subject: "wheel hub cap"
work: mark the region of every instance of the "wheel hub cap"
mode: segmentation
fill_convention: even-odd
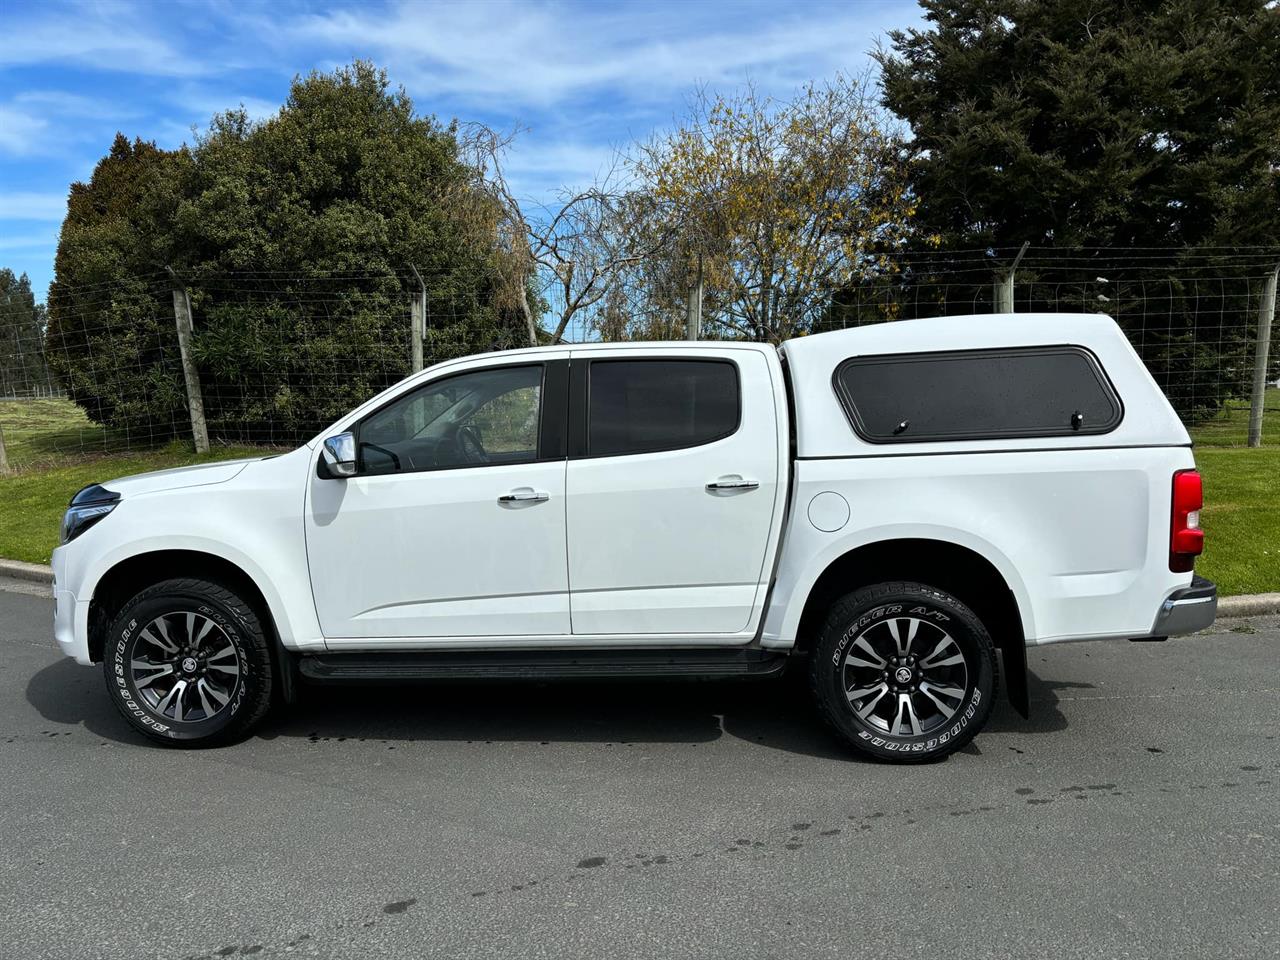
[[[899,667],[895,672],[895,678],[898,683],[904,685],[910,683],[914,675],[912,670],[907,667]]]
[[[196,672],[198,664],[194,657],[187,657],[182,660],[181,666],[184,673],[193,674]]]

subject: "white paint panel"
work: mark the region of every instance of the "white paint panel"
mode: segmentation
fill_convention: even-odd
[[[317,611],[325,637],[404,637],[532,635],[564,635],[570,632],[564,525],[564,461],[544,463],[495,466],[327,480],[312,476],[306,520],[308,555]],[[550,495],[547,501],[500,505],[498,497],[518,487],[530,487]]]

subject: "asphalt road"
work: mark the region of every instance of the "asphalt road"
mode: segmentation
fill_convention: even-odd
[[[818,725],[794,680],[735,684],[416,687],[317,691],[241,746],[185,753],[147,746],[127,728],[107,699],[99,672],[58,658],[50,637],[51,602],[39,596],[0,591],[0,956],[7,958],[182,958],[205,956],[664,958],[847,957],[1275,957],[1280,938],[1280,617],[1226,622],[1214,632],[1161,644],[1081,644],[1031,651],[1033,720],[1001,707],[976,743],[942,764],[903,768],[854,760]]]

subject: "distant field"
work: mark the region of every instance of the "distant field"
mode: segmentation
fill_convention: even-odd
[[[177,442],[159,448],[125,451],[119,449],[125,438],[109,436],[67,400],[0,401],[0,421],[14,475],[0,479],[0,556],[46,564],[57,541],[60,519],[70,496],[83,485],[107,478],[213,460],[249,456],[264,452],[263,448],[231,446],[217,448],[208,455],[196,456],[187,443]],[[1218,583],[1224,594],[1280,591],[1280,389],[1267,392],[1263,448],[1247,449],[1248,403],[1234,401],[1214,419],[1192,428],[1197,460],[1205,480],[1206,502],[1203,518],[1208,547],[1196,569]]]

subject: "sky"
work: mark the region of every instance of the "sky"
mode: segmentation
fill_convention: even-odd
[[[0,251],[0,265],[29,275],[38,300],[46,294],[70,183],[87,180],[117,131],[175,149],[219,111],[241,105],[256,119],[277,112],[294,76],[366,59],[386,69],[392,84],[405,87],[419,113],[522,129],[508,159],[508,172],[519,195],[535,202],[551,202],[560,189],[583,183],[608,167],[617,149],[673,123],[699,87],[728,92],[749,81],[766,93],[785,97],[808,80],[869,70],[869,53],[888,30],[918,25],[920,13],[912,0],[684,0],[680,2],[606,2],[602,0],[438,2],[403,0],[315,3],[298,0],[88,0],[0,0]]]

